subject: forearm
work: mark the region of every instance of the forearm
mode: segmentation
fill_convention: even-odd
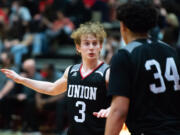
[[[57,95],[62,93],[66,91],[67,87],[67,78],[68,68],[67,70],[62,77],[55,82],[53,83],[44,81],[40,81],[27,78],[24,77],[19,75],[15,72],[13,70],[5,69],[1,69],[1,73],[2,71],[7,77],[11,79],[17,83],[21,84],[36,91],[40,93],[51,95]]]
[[[33,80],[28,78],[24,78],[24,76],[20,82],[20,84],[21,84],[36,91],[40,93],[51,95],[54,95],[55,94],[53,90],[54,84],[50,82],[43,81]]]
[[[112,100],[110,111],[109,115],[108,116],[106,124],[106,128],[105,135],[119,135],[120,132],[126,119],[128,113],[129,103],[130,102],[129,98],[120,96],[114,96]]]
[[[118,112],[110,112],[109,116],[108,116],[106,124],[106,128],[105,135],[119,135],[120,132],[123,126],[125,119],[123,116],[122,118]]]

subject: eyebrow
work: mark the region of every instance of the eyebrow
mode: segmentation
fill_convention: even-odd
[[[84,40],[81,41],[91,41],[86,39]],[[90,40],[93,41],[99,41],[97,40]]]

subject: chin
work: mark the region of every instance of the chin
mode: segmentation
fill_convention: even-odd
[[[87,59],[91,60],[95,60],[99,58],[95,57],[90,57]]]

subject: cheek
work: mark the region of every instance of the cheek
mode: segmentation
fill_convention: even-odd
[[[102,47],[100,44],[99,47],[98,45],[96,49],[100,51],[101,51]]]

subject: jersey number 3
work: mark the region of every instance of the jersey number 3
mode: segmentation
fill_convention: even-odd
[[[150,84],[150,90],[154,93],[156,94],[165,92],[166,90],[166,88],[164,80],[162,75],[161,68],[159,62],[153,59],[151,60],[146,61],[145,66],[146,70],[151,70],[151,67],[154,66],[156,67],[157,71],[158,72],[154,73],[154,79],[159,79],[161,84],[158,88],[155,84]],[[180,86],[179,81],[180,80],[176,65],[174,59],[171,57],[167,58],[166,60],[165,75],[164,75],[167,80],[170,81],[174,81],[174,89],[175,91],[180,90]]]
[[[77,101],[75,105],[75,106],[79,108],[80,106],[79,113],[81,116],[82,117],[74,116],[74,120],[79,123],[83,123],[85,120],[85,116],[86,104],[82,101]]]

